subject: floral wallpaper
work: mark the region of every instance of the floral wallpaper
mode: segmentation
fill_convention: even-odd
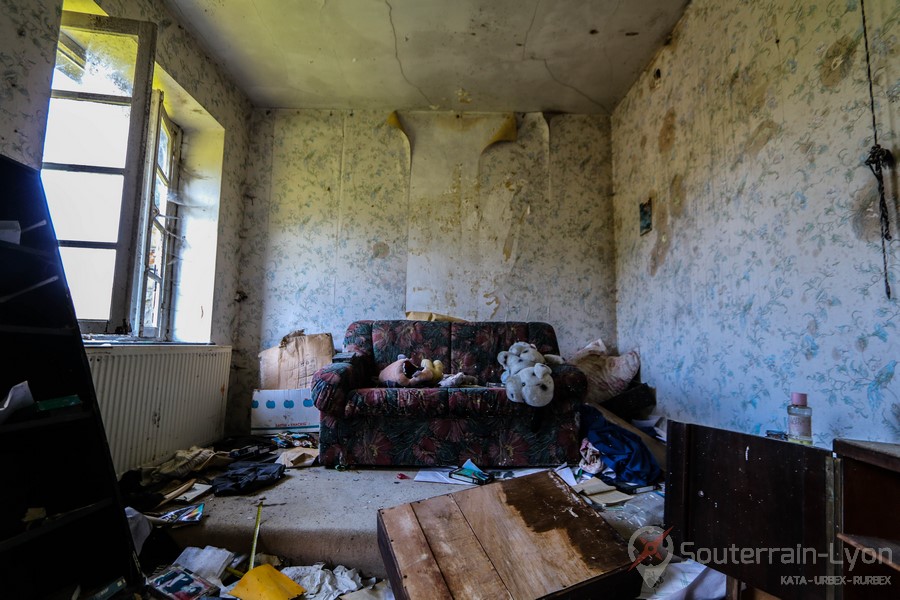
[[[347,325],[358,319],[401,318],[406,310],[433,310],[471,319],[544,320],[554,325],[564,355],[599,337],[615,343],[614,254],[608,118],[560,115],[547,122],[543,115],[457,115],[453,113],[405,113],[392,125],[381,111],[261,110],[254,114],[247,206],[244,221],[241,290],[245,295],[235,346],[239,396],[249,405],[250,390],[258,384],[258,351],[276,345],[284,334],[303,327],[308,333],[331,332],[339,348]],[[515,141],[490,141],[511,118]]]
[[[661,411],[675,418],[753,433],[785,428],[785,406],[792,390],[809,393],[815,442],[826,447],[835,436],[900,441],[900,381],[897,377],[900,255],[896,171],[890,172],[888,185],[894,240],[887,243],[887,263],[895,298],[885,298],[875,180],[863,163],[872,142],[859,0],[720,2],[694,0],[675,32],[611,117],[516,114],[516,139],[491,144],[488,134],[511,115],[472,115],[471,134],[452,129],[456,114],[401,114],[399,130],[380,111],[257,111],[159,0],[100,0],[98,4],[112,16],[152,20],[159,25],[158,60],[226,129],[212,340],[235,346],[228,429],[245,428],[249,395],[258,378],[257,353],[296,328],[331,332],[339,346],[345,326],[355,319],[399,317],[408,309],[434,310],[477,319],[546,320],[555,326],[564,355],[598,337],[621,349],[640,348],[643,379],[656,388]],[[0,1],[0,74],[0,153],[39,167],[61,1]],[[900,77],[900,4],[884,0],[869,0],[867,7],[879,140],[896,154]],[[652,230],[641,236],[638,206],[651,200]]]
[[[0,0],[0,60],[0,150],[0,154],[35,168],[41,167],[52,74],[54,66],[62,0],[36,0],[29,2],[18,0]]]
[[[897,227],[897,174],[892,171],[888,187],[894,240],[887,243],[887,260],[894,298],[885,298],[875,179],[863,163],[873,142],[859,1],[855,0],[720,2],[694,0],[672,37],[616,110],[612,119],[619,344],[623,348],[640,347],[643,379],[656,388],[661,411],[674,418],[756,434],[786,427],[786,406],[792,390],[809,393],[815,444],[829,447],[834,436],[900,442],[900,379],[895,374],[900,353],[900,231]],[[871,0],[866,3],[880,143],[900,155],[897,132],[900,99],[900,2]],[[639,205],[651,200],[652,231],[640,236]]]

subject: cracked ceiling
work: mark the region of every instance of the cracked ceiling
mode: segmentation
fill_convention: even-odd
[[[377,109],[599,113],[609,114],[667,38],[690,0],[165,0],[184,25],[195,34],[257,106],[277,108],[360,108]]]

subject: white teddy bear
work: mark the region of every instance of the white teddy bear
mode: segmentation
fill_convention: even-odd
[[[551,377],[551,368],[545,364],[540,363],[524,368],[509,376],[506,383],[507,398],[513,402],[523,402],[531,406],[538,408],[545,406],[552,401],[554,389],[554,383]]]
[[[501,375],[501,383],[507,383],[509,377],[526,368],[532,367],[538,364],[562,364],[564,361],[560,356],[551,354],[543,355],[538,351],[535,345],[525,342],[515,342],[508,351],[501,351],[498,355],[498,362],[505,368]]]

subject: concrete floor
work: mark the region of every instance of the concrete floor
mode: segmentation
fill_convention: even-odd
[[[216,546],[240,553],[250,553],[257,504],[261,498],[264,504],[257,551],[285,557],[297,565],[309,565],[324,561],[329,566],[343,565],[349,568],[358,568],[364,576],[387,577],[377,546],[376,531],[376,514],[378,509],[399,505],[461,490],[468,486],[418,482],[413,480],[418,470],[395,467],[339,471],[318,466],[304,469],[287,469],[285,478],[275,485],[250,495],[220,498],[210,495],[204,498],[206,515],[201,524],[172,530],[172,536],[180,546]],[[626,540],[639,525],[651,523],[662,524],[662,499],[652,494],[642,494],[645,500],[628,502],[624,511],[603,514]],[[665,471],[666,465],[665,446],[605,409],[598,407],[607,419],[641,437]],[[399,472],[407,475],[410,479],[397,479]]]
[[[418,470],[395,468],[339,471],[317,467],[287,470],[285,478],[273,486],[251,495],[219,498],[210,495],[205,498],[205,516],[201,524],[172,530],[172,536],[180,546],[217,546],[236,552],[250,552],[258,501],[263,500],[262,517],[257,551],[284,557],[299,565],[309,565],[323,561],[330,566],[343,565],[349,568],[357,568],[366,576],[387,577],[378,549],[376,538],[376,510],[461,490],[466,486],[419,482],[413,481]],[[410,479],[397,479],[397,473],[404,473]]]

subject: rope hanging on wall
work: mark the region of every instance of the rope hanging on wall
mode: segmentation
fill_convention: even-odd
[[[885,292],[888,299],[891,299],[891,288],[889,280],[887,257],[887,242],[892,241],[887,203],[885,198],[884,175],[884,169],[893,166],[893,158],[889,150],[880,146],[878,140],[872,77],[864,0],[861,0],[862,23],[864,40],[869,94],[873,133],[873,145],[865,162],[875,176],[878,185],[882,251]]]

